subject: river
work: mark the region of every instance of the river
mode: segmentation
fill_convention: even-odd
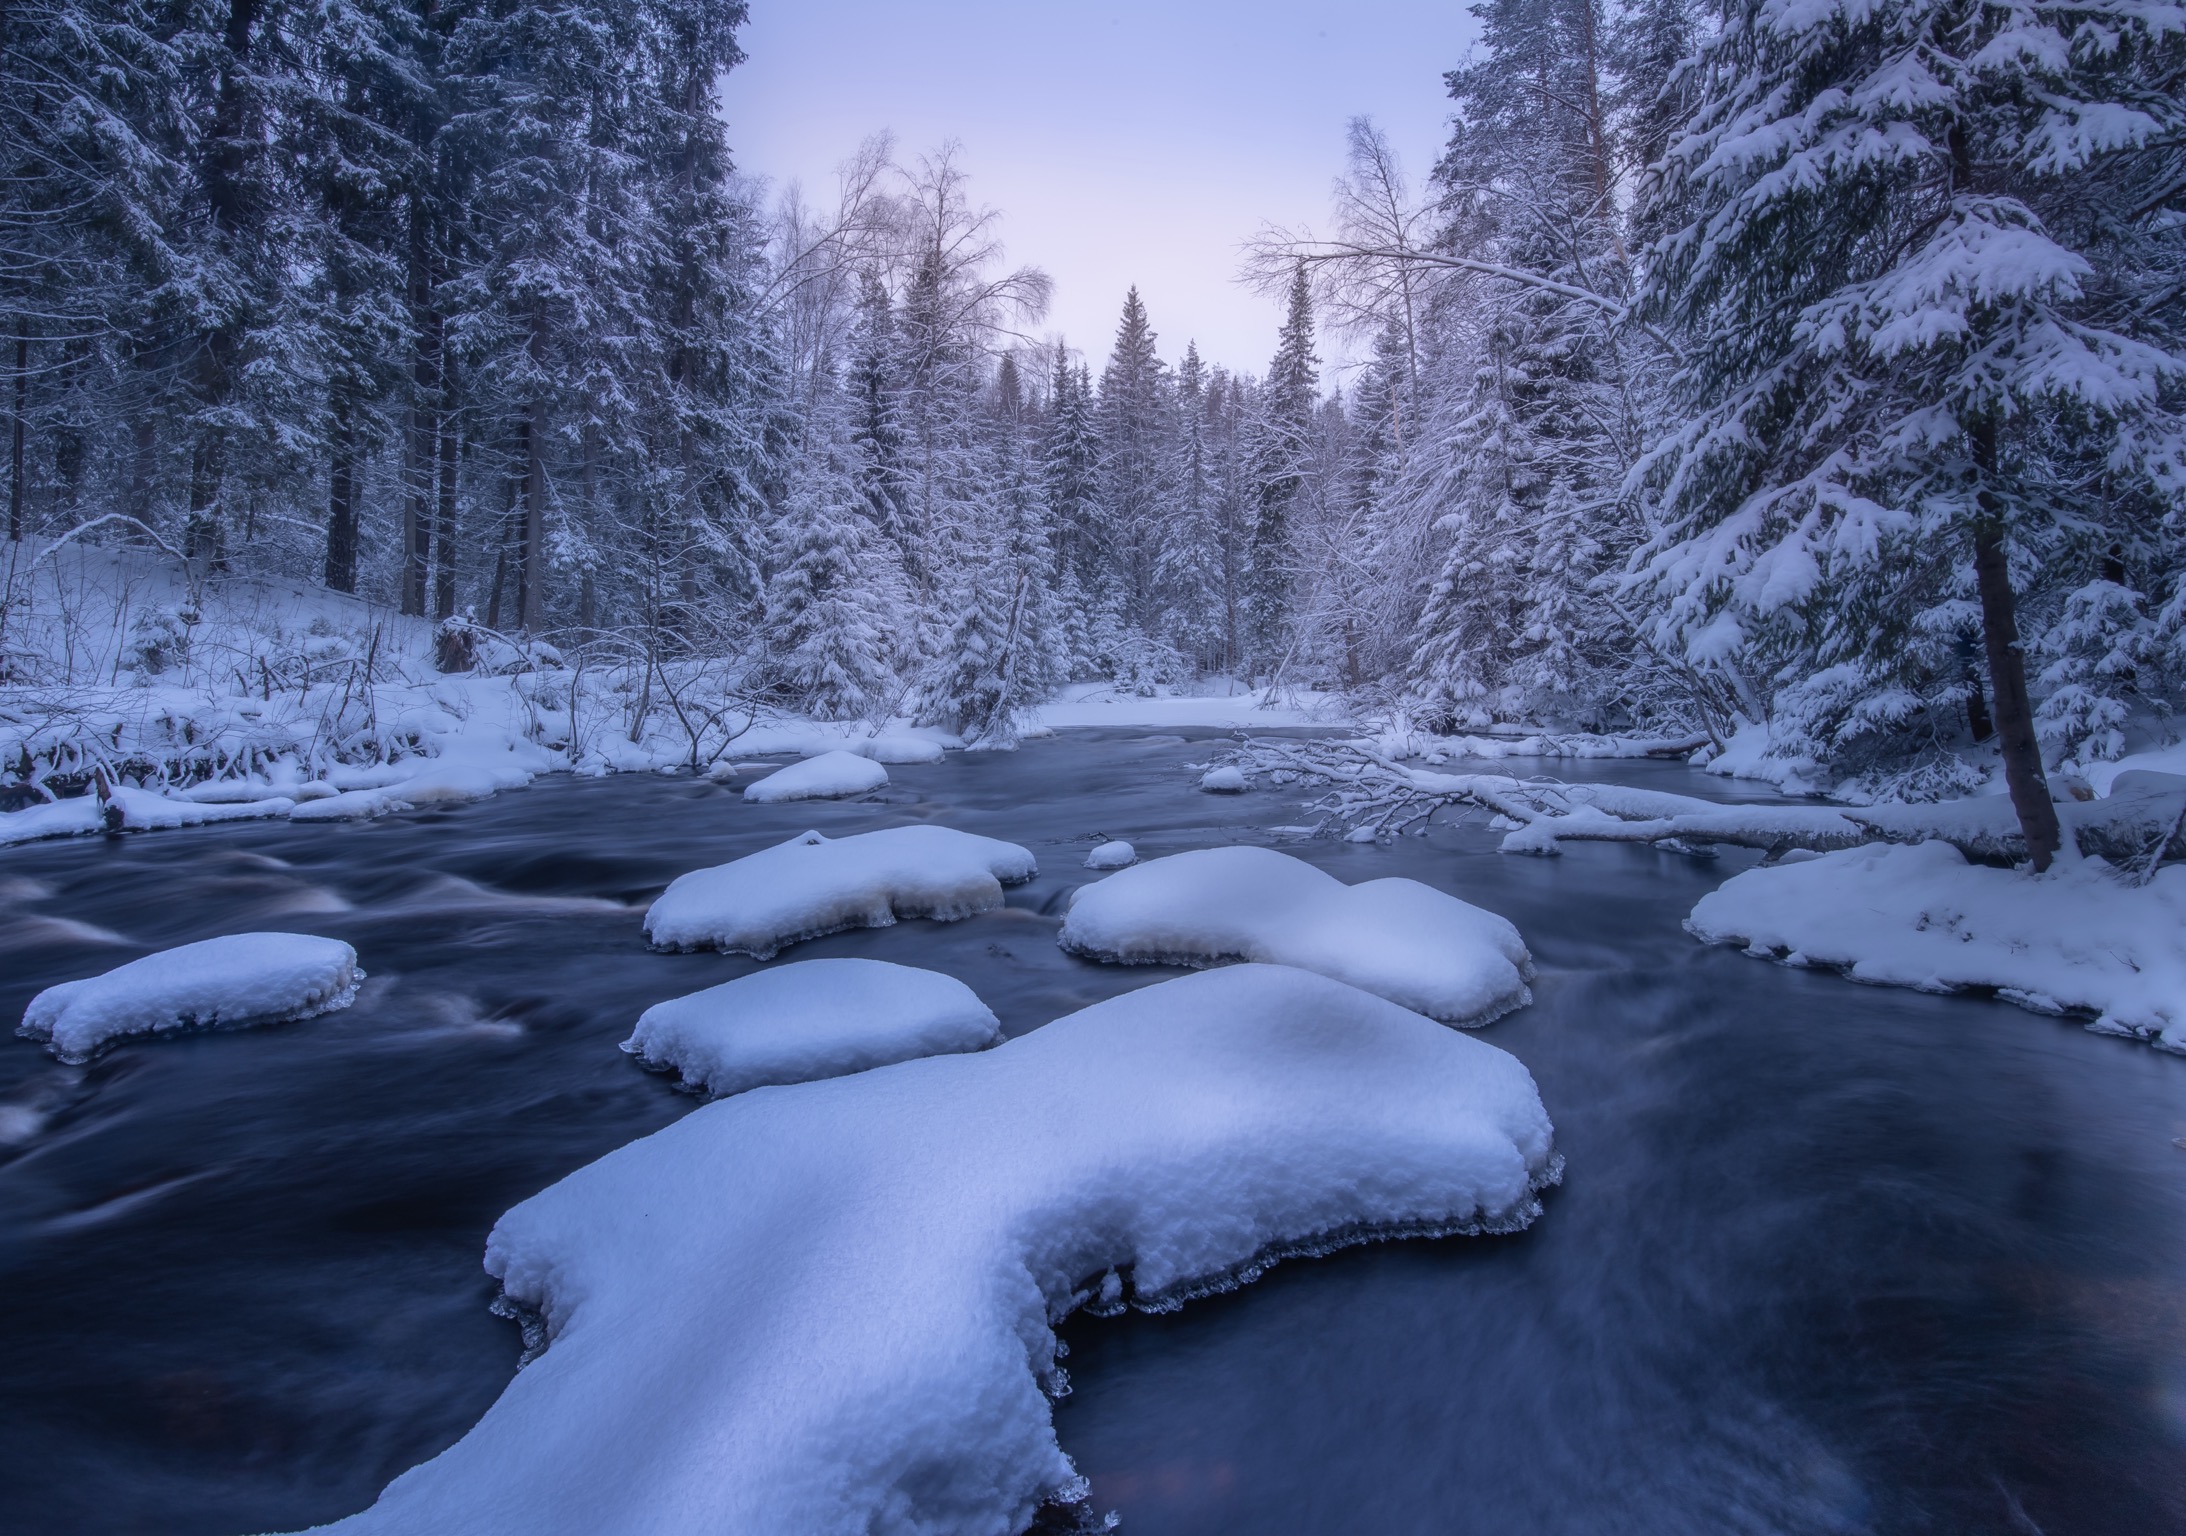
[[[372,977],[354,1008],[297,1026],[123,1045],[83,1069],[56,1065],[29,1041],[0,1043],[0,1528],[45,1536],[216,1536],[293,1528],[347,1514],[473,1423],[515,1370],[520,1344],[478,1263],[487,1229],[507,1206],[693,1105],[614,1049],[645,1005],[744,973],[748,960],[647,953],[638,917],[669,878],[816,827],[832,836],[925,818],[1031,846],[1043,874],[983,917],[834,936],[791,953],[882,957],[950,972],[974,986],[1013,1034],[1170,972],[1073,961],[1053,945],[1059,910],[1094,839],[1129,837],[1148,855],[1227,841],[1274,841],[1350,880],[1404,873],[1515,920],[1540,963],[1535,1005],[1483,1031],[1535,1073],[1569,1167],[1537,1225],[1517,1237],[1379,1244],[1277,1267],[1254,1286],[1165,1315],[1073,1320],[1059,1435],[1127,1536],[1227,1533],[2160,1532],[2186,1530],[2186,1149],[2186,1061],[1992,1002],[1868,988],[1694,944],[1678,927],[1693,900],[1751,857],[1699,861],[1626,846],[1575,845],[1560,859],[1505,858],[1477,819],[1384,847],[1286,840],[1297,794],[1202,795],[1185,769],[1209,741],[1109,730],[903,768],[879,801],[755,808],[718,786],[682,778],[549,779],[478,805],[329,828],[270,823],[34,845],[0,853],[0,1019],[15,1020],[37,989],[157,947],[254,927],[323,932],[354,943]],[[1736,790],[1676,764],[1511,765],[1726,798]]]

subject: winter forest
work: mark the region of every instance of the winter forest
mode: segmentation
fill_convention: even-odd
[[[1186,315],[1154,315],[1126,292],[1113,338],[1035,339],[1050,285],[1037,267],[1012,266],[957,152],[868,141],[827,196],[785,196],[740,178],[713,96],[738,59],[739,3],[310,4],[28,0],[7,10],[0,319],[7,341],[9,538],[148,544],[205,571],[282,571],[433,618],[460,666],[474,626],[616,661],[734,657],[736,685],[827,720],[899,711],[996,741],[1060,680],[1099,677],[1142,688],[1215,674],[1342,691],[1437,732],[1510,723],[1708,740],[1760,723],[1786,777],[1888,798],[1964,791],[1966,746],[1992,737],[2035,778],[2117,756],[2133,717],[2164,712],[2185,668],[2186,36],[2171,5],[1896,3],[1882,6],[1491,0],[1475,58],[1446,74],[1450,132],[1439,161],[1414,173],[1366,118],[1355,122],[1325,231],[1263,230],[1246,273],[1283,304],[1281,328],[1257,377],[1203,365]],[[9,645],[10,677],[36,681],[52,659]],[[1319,360],[1334,343],[1364,359],[1339,376]]]
[[[0,1152],[0,1528],[58,1536],[323,1531],[372,1536],[1441,1536],[2096,1536],[2186,1530],[2186,5],[2186,0],[929,0],[0,0]]]

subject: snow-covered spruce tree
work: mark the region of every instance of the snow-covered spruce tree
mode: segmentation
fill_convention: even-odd
[[[592,383],[579,407],[607,429],[601,442],[579,437],[588,474],[591,456],[636,442],[647,445],[660,509],[688,543],[682,582],[685,609],[744,611],[759,587],[763,510],[781,497],[780,466],[790,442],[784,366],[755,310],[763,239],[752,204],[737,186],[713,91],[720,77],[743,58],[735,37],[746,7],[717,0],[650,0],[652,28],[633,127],[644,152],[643,175],[615,243],[641,255],[637,296],[652,324],[629,329],[651,343],[642,355],[599,347],[592,358]],[[608,405],[622,376],[633,378],[627,412]]]
[[[900,364],[892,300],[880,275],[869,267],[861,273],[855,320],[850,335],[845,387],[850,397],[852,442],[857,452],[857,474],[874,526],[890,539],[901,539],[906,524],[908,493],[903,466],[905,437],[900,409]]]
[[[1083,365],[1072,362],[1066,349],[1057,345],[1042,448],[1045,489],[1056,536],[1058,575],[1084,591],[1096,583],[1103,558],[1099,483],[1101,448],[1090,385]]]
[[[1165,627],[1162,639],[1202,670],[1227,664],[1221,645],[1221,582],[1216,471],[1210,439],[1209,395],[1206,370],[1194,344],[1188,343],[1176,380],[1176,427],[1164,477],[1172,490],[1161,519],[1163,532],[1154,576]]]
[[[85,6],[70,0],[28,0],[0,11],[0,340],[0,409],[7,421],[6,533],[13,540],[37,531],[46,511],[71,515],[97,465],[87,449],[89,432],[112,426],[101,407],[116,407],[121,380],[140,386],[135,403],[146,431],[153,429],[167,373],[122,368],[149,321],[173,319],[188,303],[177,250],[165,234],[183,185],[167,151],[186,131],[187,109],[165,85],[181,73],[169,30],[154,7],[127,0]],[[36,493],[42,482],[50,494],[43,508]],[[55,445],[40,455],[40,436]]]
[[[871,528],[839,405],[823,399],[815,404],[793,463],[787,493],[774,532],[764,610],[767,657],[765,675],[773,693],[789,705],[825,721],[863,718],[893,695],[895,685],[883,623],[875,612],[875,562],[885,559],[886,544]]]
[[[1314,352],[1311,295],[1303,264],[1294,270],[1276,352],[1260,392],[1252,452],[1256,489],[1245,622],[1247,656],[1254,670],[1266,676],[1278,672],[1289,648],[1295,579],[1292,521],[1304,493],[1317,399],[1319,359]]]
[[[1628,652],[1593,584],[1621,537],[1620,483],[1628,463],[1632,423],[1612,315],[1627,280],[1601,71],[1600,17],[1594,0],[1497,0],[1482,7],[1484,59],[1447,77],[1457,114],[1435,179],[1444,196],[1446,250],[1547,281],[1496,281],[1470,295],[1455,355],[1470,369],[1444,381],[1447,430],[1431,438],[1413,468],[1418,480],[1437,487],[1445,554],[1418,629],[1411,682],[1425,716],[1481,725],[1490,719],[1599,718],[1614,669]]]
[[[1101,452],[1100,467],[1101,505],[1108,531],[1108,546],[1127,624],[1144,634],[1157,634],[1162,626],[1156,603],[1156,574],[1170,510],[1165,476],[1173,422],[1169,386],[1146,311],[1135,286],[1128,291],[1111,353],[1101,378],[1097,414]]]
[[[466,105],[459,128],[460,148],[484,164],[469,210],[480,247],[456,284],[456,320],[470,390],[498,424],[507,496],[487,621],[535,631],[547,623],[551,462],[561,422],[587,386],[622,374],[621,360],[601,354],[651,330],[656,317],[645,292],[646,231],[634,205],[637,166],[622,137],[622,115],[643,19],[637,12],[596,0],[564,11],[517,6],[480,15],[458,31],[448,61]],[[658,522],[673,518],[665,503],[675,501],[672,445],[650,483]]]
[[[1814,5],[1735,4],[1706,53],[1700,106],[1669,152],[1652,204],[1666,231],[1648,258],[1647,310],[1682,334],[1687,356],[1675,386],[1691,422],[1656,448],[1642,468],[1661,520],[1639,570],[1662,609],[1656,636],[1698,662],[1743,661],[1790,684],[1826,670],[1851,679],[1837,734],[1882,720],[1925,731],[1964,686],[1935,639],[1973,598],[2007,782],[2036,869],[2045,868],[2060,843],[2026,678],[2017,593],[2072,527],[2118,504],[2178,506],[2183,448],[2176,406],[2182,364],[2119,258],[2157,222],[2177,228],[2181,184],[2146,175],[2149,156],[2172,156],[2186,120],[2180,84],[2186,7],[2104,1],[2039,6],[1907,0],[1880,7],[1825,0]]]
[[[1038,468],[1013,419],[1004,414],[995,422],[994,460],[1001,478],[975,542],[976,558],[958,584],[957,615],[931,677],[921,692],[920,717],[960,736],[976,748],[1007,749],[1017,745],[1020,714],[1046,696],[1058,679],[1056,617],[1051,589],[1052,550]]]

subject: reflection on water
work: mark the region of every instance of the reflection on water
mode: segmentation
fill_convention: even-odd
[[[898,769],[885,802],[760,807],[693,780],[549,781],[480,805],[340,828],[258,824],[21,848],[0,856],[0,1017],[14,1019],[35,990],[154,948],[254,926],[322,932],[356,943],[372,979],[353,1009],[293,1027],[123,1046],[84,1068],[59,1067],[27,1041],[0,1046],[0,1528],[43,1533],[221,1533],[290,1528],[342,1515],[462,1432],[509,1379],[520,1347],[478,1264],[486,1230],[506,1206],[692,1105],[614,1050],[645,1005],[752,970],[748,960],[646,953],[637,916],[670,877],[816,827],[832,836],[924,818],[1028,844],[1045,873],[982,918],[832,936],[791,955],[870,955],[939,968],[970,982],[1015,1033],[1172,972],[1092,966],[1060,954],[1052,934],[1093,842],[1125,836],[1146,856],[1243,837],[1276,841],[1350,879],[1409,873],[1511,916],[1541,961],[1536,1005],[1484,1031],[1534,1069],[1569,1166],[1534,1230],[1512,1238],[1380,1244],[1278,1267],[1252,1288],[1165,1316],[1074,1321],[1061,1438],[1128,1533],[2097,1532],[2186,1530],[2186,1150],[2186,1062],[1994,1004],[1856,987],[1691,944],[1677,926],[1696,896],[1745,860],[1699,863],[1626,847],[1575,847],[1559,860],[1502,858],[1477,824],[1380,849],[1291,839],[1295,798],[1201,796],[1181,768],[1203,745],[1112,732]],[[1730,788],[1670,765],[1542,765],[1710,795]]]

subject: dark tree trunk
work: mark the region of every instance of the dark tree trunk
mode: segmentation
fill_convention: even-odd
[[[2114,543],[2109,546],[2100,563],[2100,575],[2102,580],[2118,586],[2125,586],[2127,574],[2123,544]]]
[[[9,539],[20,542],[24,532],[25,464],[29,340],[27,323],[19,320],[16,333],[13,402],[10,450]]]
[[[2047,870],[2061,843],[2059,822],[2046,780],[2030,700],[2016,617],[2016,600],[2010,581],[2003,524],[1989,483],[1997,457],[1994,423],[1987,421],[1973,431],[1974,459],[1983,482],[1977,493],[1983,516],[1974,531],[1974,565],[1983,618],[1983,637],[1989,667],[1998,742],[2008,789],[2036,872]]]
[[[2010,796],[2036,873],[2047,869],[2062,843],[2059,823],[2047,784],[2034,722],[2016,616],[2016,599],[2010,581],[2002,502],[1995,489],[2000,468],[1996,419],[1991,415],[1967,427],[1973,461],[1978,519],[1974,527],[1974,562],[1999,748]],[[1980,191],[1968,137],[1962,123],[1952,125],[1948,135],[1955,192],[1968,195]]]
[[[355,434],[348,406],[337,406],[333,422],[329,491],[328,535],[325,568],[325,586],[346,593],[355,592],[357,571],[356,460]]]
[[[486,628],[498,631],[501,627],[503,596],[509,573],[512,548],[515,542],[520,478],[513,472],[506,476],[506,501],[501,518],[494,576],[489,598]]]
[[[433,296],[429,215],[420,208],[412,213],[409,264],[411,314],[413,318],[413,377],[405,456],[405,500],[400,604],[402,613],[419,617],[426,612],[432,543],[435,457],[442,405],[439,362],[443,323]]]
[[[1990,739],[1994,732],[1980,673],[1973,660],[1972,649],[1969,645],[1965,667],[1964,678],[1968,691],[1965,706],[1970,734],[1975,743],[1984,743]]]
[[[521,528],[519,626],[527,632],[536,632],[545,626],[544,494],[545,490],[541,413],[535,405],[528,407],[521,424],[523,483],[523,516]]]
[[[455,611],[457,531],[457,482],[461,444],[461,423],[453,408],[455,376],[451,360],[443,346],[440,357],[445,407],[439,418],[438,450],[437,523],[434,553],[434,618],[442,622],[452,617]]]
[[[185,521],[183,551],[186,558],[217,568],[224,563],[224,542],[219,505],[225,458],[225,435],[216,429],[203,433],[193,448],[188,512]]]
[[[129,533],[132,542],[148,542],[147,530],[153,525],[155,510],[154,501],[157,470],[157,432],[154,412],[141,406],[134,412],[131,482],[129,498],[130,515],[142,526]]]

